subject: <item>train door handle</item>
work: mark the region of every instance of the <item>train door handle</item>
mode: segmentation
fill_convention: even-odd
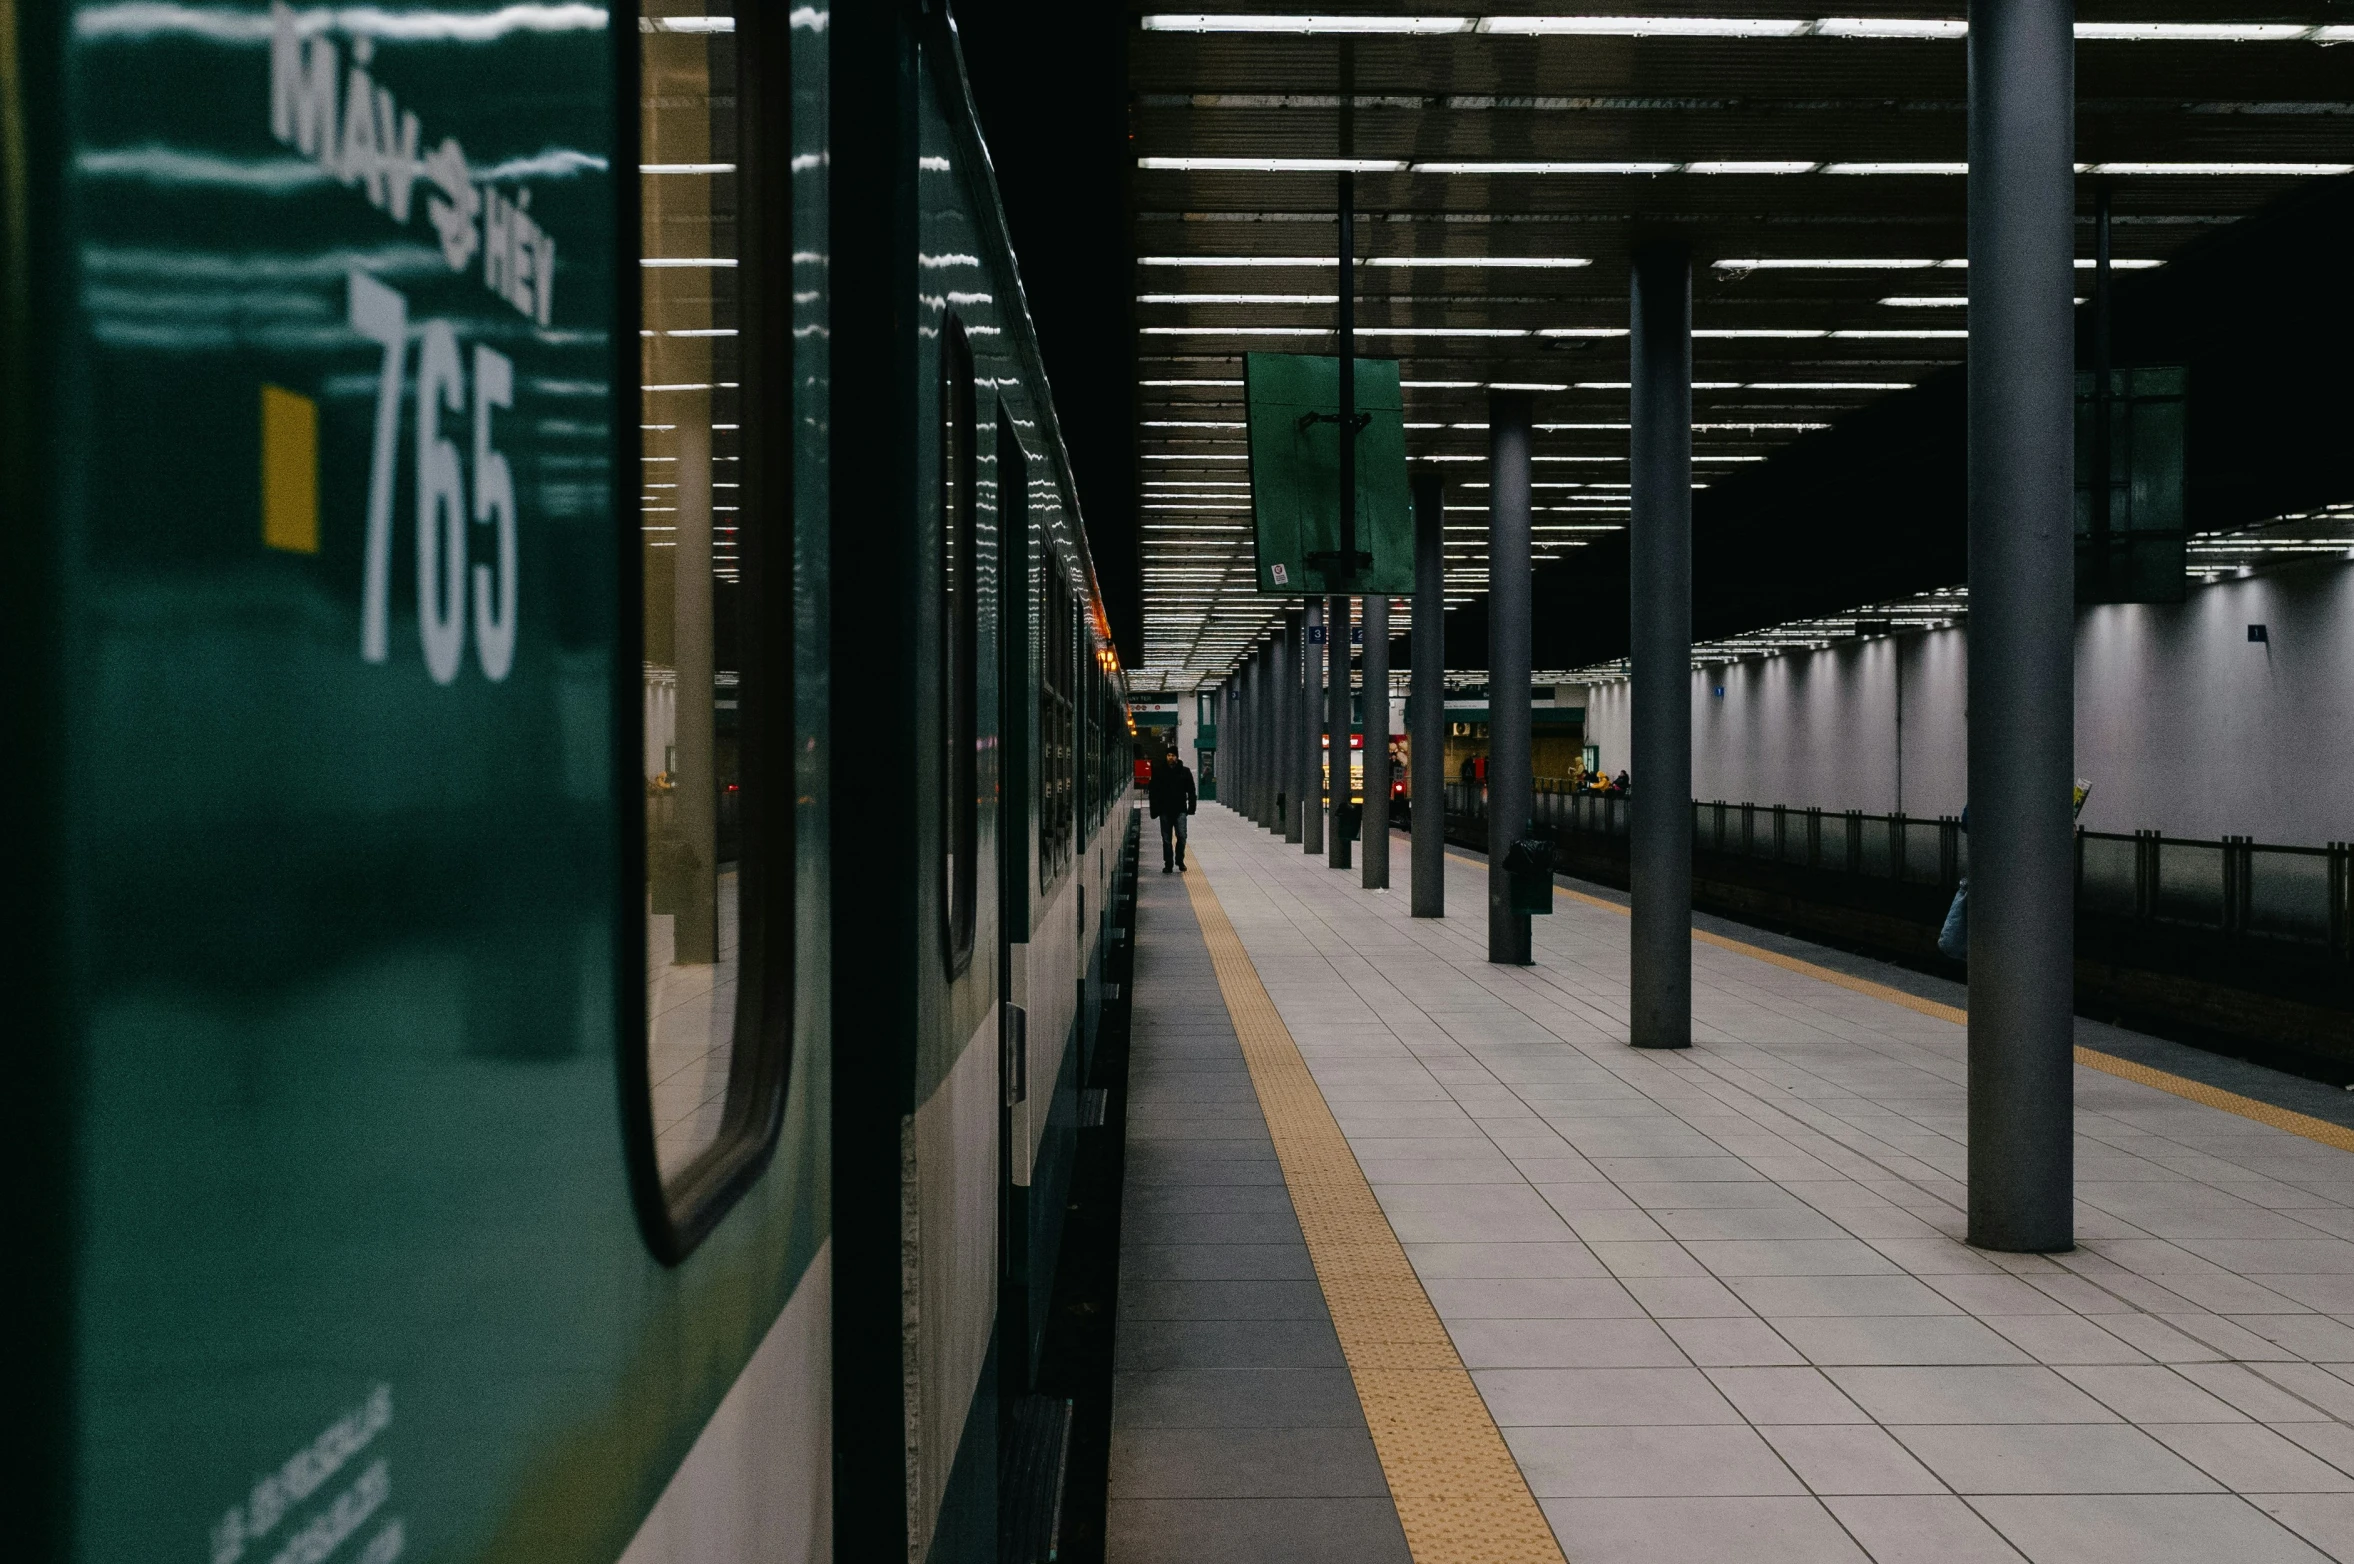
[[[1002,1006],[1003,1014],[1001,1035],[1004,1052],[1000,1075],[1004,1086],[1004,1106],[1009,1108],[1024,1103],[1027,1095],[1026,1009],[1006,1001]]]

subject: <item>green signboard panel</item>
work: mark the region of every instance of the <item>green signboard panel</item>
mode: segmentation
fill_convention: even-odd
[[[2075,531],[2079,603],[2181,602],[2185,594],[2186,521],[2185,490],[2187,371],[2179,366],[2112,370],[2109,401],[2109,512],[2104,536],[2095,513],[2095,385],[2091,373],[2076,377]]]
[[[1341,542],[1339,490],[1338,360],[1329,356],[1246,354],[1245,384],[1259,593],[1279,595],[1409,593],[1413,590],[1412,527],[1407,478],[1398,362],[1356,360],[1355,401],[1361,424],[1356,436],[1356,549],[1372,562],[1345,578],[1335,569]]]

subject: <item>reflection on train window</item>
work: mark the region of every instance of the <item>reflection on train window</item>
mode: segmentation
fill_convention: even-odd
[[[642,230],[640,368],[643,747],[647,1009],[645,1055],[651,1162],[662,1189],[673,1259],[715,1218],[738,1171],[764,1153],[782,1079],[782,1060],[764,1057],[756,979],[760,964],[744,962],[760,931],[745,861],[748,800],[742,711],[761,675],[747,630],[745,524],[757,513],[747,496],[740,208],[738,66],[742,38],[705,20],[689,30],[658,25],[672,10],[710,19],[732,9],[722,0],[659,1],[642,9],[640,195]]]
[[[1071,640],[1072,615],[1070,583],[1060,560],[1048,551],[1042,561],[1044,577],[1040,619],[1042,631],[1038,800],[1040,885],[1043,890],[1059,876],[1071,850],[1075,709],[1074,673]]]
[[[978,831],[976,759],[977,656],[976,405],[973,358],[965,330],[955,314],[946,316],[940,339],[939,414],[939,512],[942,553],[942,602],[939,670],[941,717],[939,784],[943,912],[948,970],[961,972],[972,950],[977,892],[975,861]]]

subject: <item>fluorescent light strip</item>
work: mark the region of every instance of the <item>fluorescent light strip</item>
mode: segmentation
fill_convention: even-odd
[[[2354,163],[2269,162],[2109,162],[2077,166],[2077,172],[2097,175],[2170,177],[2189,176],[2274,176],[2315,177],[2342,175],[2354,171]],[[2348,29],[2349,36],[2354,38],[2354,29]]]
[[[1278,172],[1359,173],[1404,172],[1408,166],[1406,160],[1384,159],[1192,156],[1188,157],[1139,157],[1136,167],[1148,171],[1195,172]]]
[[[1315,158],[1141,157],[1136,161],[1140,170],[1191,173],[1216,172],[1297,173],[1349,171],[1476,176],[1593,176],[1750,174],[1772,176],[1814,172],[1843,176],[1961,176],[1969,171],[1964,162],[1753,162],[1419,161]],[[2322,177],[2354,172],[2354,163],[2214,162],[2116,162],[2075,165],[2079,174],[2158,177],[2255,176]],[[662,264],[735,264],[731,261]]]
[[[1879,302],[1883,305],[1902,308],[1945,307],[1967,307],[1968,296],[1895,296],[1882,298]],[[2071,302],[2080,305],[2086,302],[2085,298],[2077,297]]]
[[[1526,328],[1468,327],[1358,327],[1356,336],[1375,336],[1437,338],[1526,338],[1534,334]]]
[[[1460,339],[1528,338],[1536,334],[1525,328],[1415,327],[1358,327],[1353,335],[1358,338],[1375,337],[1448,338]],[[1333,327],[1195,326],[1147,326],[1139,329],[1146,335],[1191,336],[1320,336],[1336,334]]]
[[[1144,30],[1199,33],[1448,35],[1453,34],[1534,37],[1823,38],[1894,41],[1953,41],[1967,37],[1968,25],[1963,19],[1875,17],[1786,18],[1599,15],[1476,16],[1378,16],[1163,13],[1140,18]],[[2354,40],[2354,26],[2279,22],[2078,22],[2074,23],[2074,38],[2090,42],[2340,42]]]
[[[642,175],[711,175],[736,172],[737,165],[733,163],[643,163],[638,167]]]
[[[1424,269],[1429,268],[1502,269],[1572,269],[1592,266],[1590,257],[1532,257],[1388,256],[1359,259],[1358,266],[1368,268]],[[1149,267],[1231,267],[1328,270],[1338,267],[1338,256],[1300,257],[1276,256],[1141,256],[1136,264]]]
[[[1591,266],[1591,259],[1582,257],[1439,257],[1377,257],[1364,264],[1385,268],[1572,269]]]
[[[1680,165],[1672,162],[1597,162],[1466,161],[1462,162],[1415,162],[1410,171],[1419,174],[1441,174],[1493,176],[1510,175],[1596,176],[1665,174],[1677,171]]]
[[[1882,270],[1967,269],[1967,258],[1824,257],[1820,258],[1728,258],[1711,262],[1714,269],[1734,271],[1773,270]],[[2120,258],[2111,261],[2112,270],[2148,270],[2164,266],[2164,260],[2150,258]],[[2095,269],[2097,261],[2091,258],[2078,258],[2073,262],[2077,269]]]

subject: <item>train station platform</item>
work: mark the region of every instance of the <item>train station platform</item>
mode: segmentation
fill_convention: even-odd
[[[1566,891],[1535,925],[1533,966],[1485,961],[1485,866],[1450,855],[1447,920],[1412,920],[1401,844],[1394,892],[1377,896],[1221,807],[1205,805],[1194,821],[1191,874],[1145,872],[1140,896],[1109,1517],[1114,1564],[1171,1559],[1556,1559],[1579,1564],[1820,1561],[2273,1561],[2354,1556],[2354,1132],[2129,1059],[2080,1051],[2077,1078],[2078,1249],[2049,1257],[1986,1254],[1963,1244],[1964,1037],[1959,1010],[1858,974],[1857,962],[1703,934],[1694,953],[1695,1047],[1670,1055],[1625,1046],[1627,918],[1607,900]]]

